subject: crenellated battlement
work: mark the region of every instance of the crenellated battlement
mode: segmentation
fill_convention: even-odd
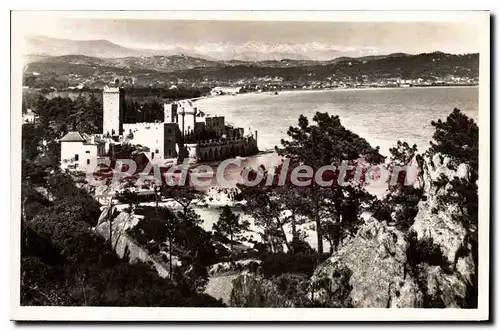
[[[117,87],[113,87],[105,86],[103,90],[103,93],[118,93],[118,94],[120,93],[120,89]]]
[[[150,129],[154,129],[163,128],[164,124],[165,123],[157,122],[149,122],[145,123],[127,123],[123,124],[123,128],[125,135],[129,130]]]
[[[213,139],[201,141],[197,144],[201,147],[222,146],[232,145],[236,144],[245,143],[250,143],[255,141],[256,140],[252,137],[244,137],[240,138],[235,138],[217,139]]]

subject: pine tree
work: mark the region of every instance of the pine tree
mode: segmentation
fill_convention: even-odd
[[[310,124],[307,118],[301,114],[298,121],[298,127],[290,127],[287,133],[291,140],[281,140],[282,148],[276,147],[278,154],[290,159],[290,164],[307,165],[315,169],[328,165],[340,166],[342,161],[346,161],[353,166],[357,160],[362,157],[370,164],[380,164],[384,159],[379,153],[378,148],[372,148],[366,140],[342,126],[339,116],[332,116],[327,113],[317,112],[313,118],[314,124]],[[316,224],[318,247],[318,253],[323,253],[323,240],[321,219],[326,205],[326,212],[341,216],[345,225],[349,222],[353,222],[350,231],[356,227],[357,220],[350,217],[343,218],[348,213],[355,215],[359,213],[359,205],[346,204],[346,193],[353,195],[347,198],[361,204],[361,197],[369,197],[363,191],[363,183],[355,183],[358,189],[353,189],[350,185],[341,186],[336,183],[330,187],[320,187],[312,180],[312,184],[308,187],[310,199],[310,215]],[[334,203],[324,204],[325,199],[333,198]],[[358,197],[353,199],[354,195]]]
[[[440,120],[430,123],[436,128],[433,137],[434,141],[429,142],[431,143],[430,153],[439,153],[450,156],[455,165],[463,163],[469,164],[472,172],[471,181],[477,180],[477,175],[479,151],[479,129],[475,121],[462,113],[459,109],[455,108],[451,114],[447,118],[445,122]]]
[[[248,230],[249,226],[248,221],[240,221],[240,217],[232,212],[231,208],[227,204],[223,209],[218,221],[213,226],[213,231],[223,236],[229,236],[230,242],[230,247],[233,252],[233,240],[240,234],[244,231]]]

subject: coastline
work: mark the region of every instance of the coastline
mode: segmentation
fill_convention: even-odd
[[[278,95],[274,95],[270,92],[251,92],[238,95],[226,95],[206,96],[198,99],[196,105],[209,115],[225,115],[229,121],[258,129],[259,133],[259,149],[267,154],[272,152],[282,137],[277,138],[278,130],[273,135],[266,126],[266,121],[259,120],[259,116],[268,116],[260,109],[265,109],[269,112],[268,104],[281,105],[297,98],[299,102],[304,102],[301,97],[314,99],[318,96],[318,100],[331,99],[328,107],[319,107],[323,111],[330,111],[340,116],[344,125],[366,139],[372,144],[380,147],[383,154],[387,154],[390,148],[398,139],[403,138],[398,135],[391,137],[389,145],[386,132],[374,132],[369,128],[363,127],[359,128],[356,124],[360,120],[360,116],[354,117],[351,122],[351,115],[342,109],[352,109],[349,105],[343,108],[343,99],[352,97],[364,99],[374,97],[378,98],[379,94],[394,92],[401,96],[417,94],[425,99],[425,93],[462,95],[477,94],[478,86],[474,85],[461,86],[455,85],[453,86],[383,87],[352,88],[342,89],[335,88],[331,89],[301,89],[281,91]],[[314,102],[310,102],[312,107],[304,106],[303,110],[295,110],[294,116],[284,110],[280,112],[280,123],[287,123],[278,129],[284,136],[289,125],[296,125],[296,120],[301,112],[312,117],[311,108],[316,106]],[[477,114],[477,105],[472,104],[475,97],[472,97],[471,101],[458,99],[454,102],[448,102],[448,108],[457,107],[468,112],[473,112],[471,116],[476,117],[473,113]],[[411,130],[403,125],[406,134],[411,137],[410,142],[415,143],[421,148],[428,147],[428,134],[424,139],[420,139],[419,135],[414,135]],[[361,115],[377,123],[388,115],[379,109],[375,112],[369,111],[365,104],[365,115]],[[414,121],[419,121],[415,117],[415,113],[409,112],[406,118],[401,118],[399,123],[403,124],[410,118]],[[342,96],[338,104],[334,100],[337,95]],[[445,116],[446,111],[441,111],[440,116]],[[434,117],[428,117],[428,125]],[[367,94],[363,97],[363,91]],[[431,104],[429,109],[435,106]],[[272,143],[266,143],[272,140]],[[262,106],[258,105],[262,102]]]
[[[474,87],[479,88],[479,85],[472,85],[430,85],[399,87],[401,86],[378,86],[374,87],[368,86],[364,87],[334,88],[308,89],[289,89],[277,90],[279,94],[298,93],[308,92],[312,93],[314,92],[337,91],[353,91],[376,90],[383,90],[392,89],[396,90],[413,89],[421,89],[450,88],[469,88]],[[196,102],[200,100],[224,97],[234,97],[248,95],[265,95],[274,96],[274,91],[269,91],[261,92],[253,91],[251,92],[237,93],[233,95],[232,94],[210,95],[200,96],[200,97],[184,99],[192,102]]]

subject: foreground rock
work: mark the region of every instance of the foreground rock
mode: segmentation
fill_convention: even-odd
[[[428,295],[440,301],[447,307],[459,307],[464,306],[464,302],[469,301],[475,275],[475,266],[473,261],[471,244],[467,242],[467,233],[472,229],[467,229],[460,223],[460,218],[464,216],[461,206],[450,201],[443,202],[441,197],[452,196],[456,193],[449,182],[455,178],[469,180],[469,170],[466,164],[461,164],[454,170],[450,163],[450,159],[446,156],[436,154],[432,157],[425,158],[423,173],[424,191],[425,198],[419,204],[419,211],[410,230],[416,233],[418,240],[429,238],[441,249],[444,260],[441,265],[425,265],[422,269],[423,277],[426,281]]]
[[[221,299],[226,304],[230,304],[230,299],[233,287],[233,281],[241,275],[250,272],[255,272],[261,263],[261,260],[251,259],[247,259],[245,260],[227,262],[223,262],[212,265],[208,268],[209,281],[205,289],[204,293],[208,294],[217,299]]]
[[[313,300],[330,304],[334,301],[338,301],[337,306],[347,305],[354,307],[390,308],[397,307],[417,307],[421,305],[422,296],[415,281],[406,271],[406,252],[407,244],[404,234],[393,227],[372,219],[361,227],[355,237],[346,244],[330,258],[317,268],[311,279],[311,295]],[[346,293],[342,293],[349,285],[351,290]]]
[[[394,227],[373,219],[362,226],[354,237],[316,269],[311,280],[310,296],[313,300],[333,306],[371,307],[402,307],[469,308],[474,307],[477,302],[477,288],[472,244],[467,239],[470,232],[476,229],[466,229],[460,221],[465,215],[465,211],[451,198],[457,194],[450,183],[454,178],[469,180],[469,169],[464,163],[454,168],[446,156],[436,154],[424,158],[421,181],[424,193],[418,205],[418,212],[408,233],[403,233]]]

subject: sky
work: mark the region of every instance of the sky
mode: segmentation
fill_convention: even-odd
[[[49,19],[45,18],[38,24],[24,25],[24,33],[59,38],[82,40],[104,39],[127,47],[155,49],[178,47],[218,48],[232,47],[244,44],[289,45],[338,49],[342,51],[363,48],[373,49],[373,53],[384,54],[396,52],[402,52],[414,54],[425,52],[440,51],[451,53],[479,52],[478,31],[471,22],[439,22],[435,21],[391,22],[330,22],[248,21],[194,20],[120,19],[55,18]]]

